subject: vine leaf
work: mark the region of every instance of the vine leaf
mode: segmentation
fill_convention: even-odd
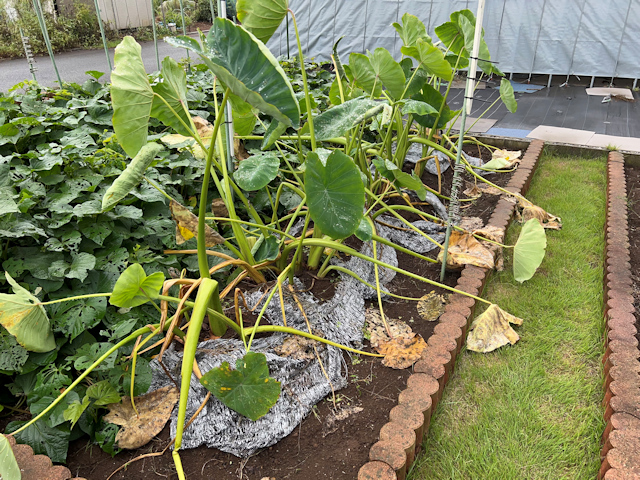
[[[277,177],[280,165],[280,160],[275,154],[269,153],[265,153],[252,156],[240,162],[238,169],[233,174],[234,179],[239,187],[246,191],[254,191],[262,189]]]
[[[150,142],[141,148],[123,172],[115,180],[105,193],[102,200],[102,210],[105,211],[111,209],[139,184],[143,177],[146,170],[156,157],[164,148],[155,142]]]
[[[236,361],[236,370],[231,370],[228,362],[223,362],[221,366],[210,370],[200,379],[201,383],[229,408],[255,421],[265,415],[276,403],[281,391],[281,384],[270,376],[265,354],[248,351],[244,357]]]
[[[513,261],[513,270],[515,279],[521,283],[531,278],[544,259],[546,244],[546,236],[544,228],[536,218],[532,218],[524,224],[514,248]]]
[[[29,351],[40,352],[47,352],[56,348],[55,340],[46,311],[39,303],[38,299],[20,285],[5,271],[6,279],[13,288],[14,294],[0,294],[0,323],[10,334],[14,336],[19,344]]]
[[[132,308],[143,304],[158,297],[158,292],[162,288],[164,281],[164,276],[160,271],[147,276],[142,266],[136,263],[128,267],[120,276],[116,282],[110,300],[110,304],[123,308]]]
[[[171,200],[170,207],[173,219],[176,224],[176,243],[179,245],[196,236],[198,231],[198,217],[178,202]],[[205,246],[210,247],[224,243],[225,239],[221,236],[212,228],[205,224]]]
[[[116,434],[116,443],[118,447],[125,449],[135,449],[145,445],[162,430],[169,419],[180,394],[178,389],[173,386],[168,386],[134,398],[137,413],[133,408],[129,397],[123,397],[122,403],[115,403],[108,405],[110,412],[104,416],[104,421],[124,427]]]
[[[467,339],[467,348],[472,351],[483,353],[487,353],[496,349],[509,343],[513,345],[520,339],[519,335],[511,328],[510,323],[522,326],[523,320],[501,309],[497,305],[493,304],[472,322]]]

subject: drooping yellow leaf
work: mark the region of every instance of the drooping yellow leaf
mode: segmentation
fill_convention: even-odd
[[[123,397],[122,402],[108,405],[110,412],[104,416],[104,420],[123,427],[116,436],[116,444],[122,449],[136,449],[146,444],[164,428],[179,397],[179,390],[173,386],[168,386],[134,398],[138,414],[134,411],[129,397]]]
[[[493,151],[492,155],[492,159],[502,159],[507,161],[505,168],[512,168],[515,164],[520,162],[521,151],[511,151],[500,149],[498,149]]]
[[[431,291],[431,292],[423,296],[417,304],[417,310],[423,319],[430,321],[437,321],[440,316],[444,312],[447,301],[444,295],[439,295],[434,292],[436,291]]]
[[[545,229],[561,230],[562,226],[561,218],[550,214],[540,207],[533,204],[524,198],[520,198],[518,201],[518,205],[521,210],[520,216],[523,224],[535,217]]]
[[[511,328],[510,323],[521,325],[523,320],[508,313],[501,309],[493,303],[488,309],[473,321],[467,339],[467,349],[485,354],[509,343],[513,345],[520,339],[519,335]]]
[[[176,243],[179,245],[196,236],[198,229],[198,217],[191,212],[185,207],[179,203],[172,200],[170,203],[170,208],[174,222],[176,223]],[[220,244],[224,243],[225,239],[209,226],[205,224],[205,243],[207,247],[211,247]]]

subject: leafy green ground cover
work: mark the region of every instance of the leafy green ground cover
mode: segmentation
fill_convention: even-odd
[[[466,479],[489,478],[514,479],[580,479],[595,478],[599,467],[600,438],[604,427],[602,417],[602,369],[600,361],[603,353],[602,288],[603,231],[605,203],[605,161],[570,158],[544,154],[536,173],[528,196],[532,201],[563,219],[563,230],[548,233],[547,255],[536,276],[524,284],[517,283],[508,269],[491,277],[484,297],[503,306],[525,322],[516,329],[521,338],[515,346],[502,348],[489,354],[463,353],[431,424],[425,454],[414,467],[411,479]],[[521,227],[513,225],[507,236],[513,239]]]

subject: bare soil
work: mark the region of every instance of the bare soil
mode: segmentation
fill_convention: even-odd
[[[625,170],[627,184],[629,237],[631,264],[631,272],[633,283],[633,292],[636,320],[637,338],[640,343],[640,304],[640,168],[626,165]]]

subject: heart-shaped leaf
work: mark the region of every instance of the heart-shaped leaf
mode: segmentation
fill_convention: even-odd
[[[257,110],[234,94],[229,95],[229,101],[232,108],[234,130],[237,135],[242,136],[249,135],[254,129],[256,122]],[[275,124],[279,122],[271,122]]]
[[[213,393],[221,402],[234,411],[255,421],[265,415],[276,403],[281,391],[281,386],[279,382],[269,376],[269,371],[265,355],[261,353],[248,352],[244,357],[236,361],[236,370],[231,370],[229,363],[225,361],[220,367],[209,370],[200,380],[203,386]]]
[[[246,29],[256,36],[260,40],[265,43],[271,38],[287,14],[288,4],[288,0],[238,0],[236,4],[237,17]]]
[[[366,55],[358,53],[351,53],[349,59],[349,67],[353,76],[353,80],[357,86],[361,88],[368,94],[372,94],[375,99],[380,96],[382,92],[382,83],[376,76],[376,74],[370,60]]]
[[[0,434],[0,477],[4,480],[21,480],[21,472],[14,455],[8,439],[4,435]]]
[[[418,68],[426,70],[430,74],[446,80],[451,80],[453,75],[453,71],[451,66],[448,61],[444,58],[444,53],[438,47],[426,42],[422,39],[418,39],[414,46],[406,47],[401,47],[401,52],[405,55],[415,58],[418,62]]]
[[[419,38],[431,44],[431,39],[427,33],[424,23],[416,16],[408,13],[405,13],[402,17],[402,25],[395,23],[392,24],[403,42],[404,46],[413,46]]]
[[[154,142],[150,142],[142,147],[135,156],[124,171],[122,172],[105,193],[102,200],[102,210],[104,211],[112,208],[140,183],[146,170],[158,154],[163,150],[162,146]]]
[[[395,61],[389,52],[383,48],[377,48],[374,53],[369,55],[370,63],[378,80],[388,91],[392,98],[399,100],[404,92],[406,79],[402,68],[399,63]]]
[[[445,99],[439,91],[430,85],[426,84],[423,87],[421,92],[413,96],[413,99],[426,103],[432,106],[436,111],[440,111],[440,108],[443,102],[445,102],[443,109],[436,128],[442,128],[448,124],[458,113],[458,111],[452,111],[446,103]],[[417,123],[427,128],[433,128],[436,121],[437,114],[431,114],[427,115],[415,115],[414,117]]]
[[[186,97],[186,74],[182,67],[171,57],[165,57],[162,63],[161,75],[162,79],[160,83],[156,84],[152,88],[157,95],[154,96],[150,115],[155,118],[159,119],[162,123],[172,128],[179,134],[188,136],[192,133],[184,126],[190,124],[188,113],[188,107]]]
[[[524,224],[514,248],[513,266],[514,276],[517,281],[521,283],[531,278],[544,259],[546,244],[546,238],[545,229],[536,218],[532,218]]]
[[[500,88],[499,90],[501,99],[507,108],[511,113],[515,113],[517,110],[517,102],[515,98],[514,91],[513,87],[510,81],[505,78],[502,78]]]
[[[39,304],[39,300],[28,291],[19,285],[9,274],[5,272],[6,279],[13,288],[14,294],[0,294],[0,324],[16,338],[17,342],[29,351],[40,352],[47,352],[56,348],[56,344],[47,314],[44,308]]]
[[[316,226],[324,233],[335,239],[345,238],[353,234],[358,227],[363,216],[364,200],[364,188],[359,171],[352,159],[340,151],[336,150],[327,158],[325,166],[316,152],[309,153],[306,158],[305,187],[310,214]]]
[[[261,153],[253,156],[241,161],[238,168],[233,175],[234,179],[239,187],[246,191],[253,191],[262,189],[277,176],[280,164],[280,160],[275,154],[269,153]]]
[[[279,63],[263,43],[248,31],[226,19],[216,18],[202,47],[194,40],[187,37],[167,38],[167,42],[175,46],[186,48],[199,54],[210,70],[236,95],[246,102],[288,126],[298,128],[300,119],[299,106],[291,84]]]
[[[149,82],[141,57],[141,46],[130,36],[126,36],[120,44],[116,47],[114,59],[115,68],[111,75],[111,98],[114,111],[113,118],[113,126],[118,141],[127,154],[131,157],[135,157],[138,152],[147,142],[149,118],[150,118],[154,94]]]
[[[363,98],[356,98],[331,108],[314,118],[314,126],[316,139],[320,141],[343,136],[351,129],[363,121],[376,115],[383,109],[384,104]]]
[[[164,282],[164,276],[160,271],[147,276],[142,266],[136,263],[128,267],[119,277],[114,287],[110,300],[110,304],[123,308],[130,308],[141,305],[149,301],[158,297],[158,293]]]

